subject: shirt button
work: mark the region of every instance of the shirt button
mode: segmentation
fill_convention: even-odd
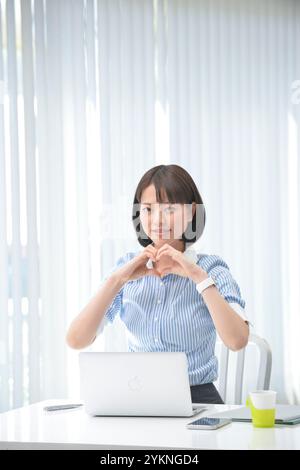
[[[157,321],[158,319],[158,317],[155,317],[154,320]]]
[[[157,302],[158,304],[162,302],[161,301],[159,298]]]
[[[162,282],[159,284],[162,286],[164,286],[164,283]]]
[[[155,342],[158,342],[158,338],[155,338]]]

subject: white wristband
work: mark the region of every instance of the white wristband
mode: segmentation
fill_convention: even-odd
[[[203,290],[212,285],[216,285],[215,284],[214,280],[210,277],[207,278],[201,282],[197,284],[196,283],[196,288],[199,293],[201,294],[203,291]]]

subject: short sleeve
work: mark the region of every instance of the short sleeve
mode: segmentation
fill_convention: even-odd
[[[245,300],[242,298],[240,289],[238,284],[233,277],[227,264],[222,258],[216,255],[205,255],[204,257],[199,259],[198,263],[214,281],[218,290],[222,296],[230,305],[235,311],[238,314],[247,322],[251,324],[245,311]]]
[[[123,305],[123,293],[124,285],[117,294],[110,305],[106,311],[102,321],[99,326],[96,332],[97,336],[103,331],[104,327],[107,323],[113,323],[114,319],[115,319],[116,315],[120,313]],[[131,253],[127,253],[127,254],[119,258],[113,267],[106,275],[103,279],[103,282],[115,271],[127,263],[131,257]]]

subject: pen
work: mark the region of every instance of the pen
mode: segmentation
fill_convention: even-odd
[[[83,404],[68,404],[64,405],[59,405],[45,406],[44,409],[46,411],[53,411],[66,410],[75,408],[83,406]]]

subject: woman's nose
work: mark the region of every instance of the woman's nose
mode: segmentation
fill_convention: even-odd
[[[153,224],[157,227],[159,227],[163,225],[166,221],[166,218],[164,212],[158,207],[156,207],[151,213],[152,224]]]

